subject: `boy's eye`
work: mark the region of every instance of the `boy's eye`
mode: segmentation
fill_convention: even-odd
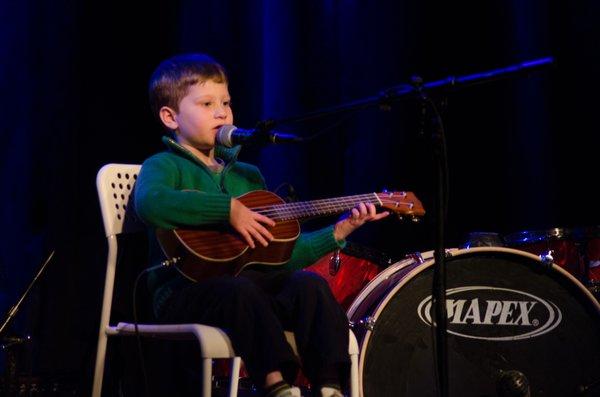
[[[202,105],[206,107],[210,107],[212,104],[212,102],[203,102]]]
[[[231,101],[226,101],[222,103],[224,104],[223,105],[227,107],[231,106]]]

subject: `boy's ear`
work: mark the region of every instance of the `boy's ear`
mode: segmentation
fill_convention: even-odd
[[[159,113],[159,117],[162,122],[165,126],[171,130],[175,130],[178,128],[178,124],[176,118],[176,113],[172,108],[165,106],[164,106],[160,108]]]

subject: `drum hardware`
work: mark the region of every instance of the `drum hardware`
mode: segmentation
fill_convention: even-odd
[[[425,260],[421,252],[414,252],[406,255],[405,254],[405,259],[410,259],[417,262],[418,264],[422,264]],[[445,253],[445,258],[451,258],[452,256],[452,250],[446,248]]]
[[[467,248],[487,246],[491,247],[493,246],[497,246],[501,247],[505,246],[504,240],[499,233],[493,232],[482,232],[479,231],[475,232],[469,232],[468,234],[467,241],[460,248]]]
[[[554,252],[553,250],[549,250],[539,255],[542,264],[546,269],[551,268],[554,264],[554,259],[553,254],[554,256]]]
[[[529,397],[530,395],[529,381],[522,372],[514,370],[504,371],[500,370],[500,374],[498,378],[497,387],[498,397]]]
[[[360,328],[365,331],[373,331],[375,324],[375,318],[371,316],[367,316],[363,318],[362,318],[356,322],[350,321],[349,322],[350,328],[355,329]]]
[[[340,255],[341,249],[336,249],[333,253],[330,259],[329,266],[329,274],[332,276],[336,275],[339,270],[341,264],[341,260]]]
[[[548,236],[551,237],[561,238],[566,237],[568,233],[567,232],[565,229],[561,228],[551,228],[547,233]]]
[[[421,253],[422,252],[415,252],[406,255],[406,258],[411,259],[415,261],[420,264],[424,263],[424,259]]]

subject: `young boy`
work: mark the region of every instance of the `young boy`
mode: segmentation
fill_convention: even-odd
[[[346,383],[349,365],[348,352],[348,322],[345,314],[333,297],[325,281],[315,274],[295,270],[311,264],[327,253],[344,246],[346,236],[366,222],[384,218],[387,212],[377,214],[373,206],[360,203],[349,215],[332,226],[310,233],[303,233],[297,241],[290,261],[283,268],[251,265],[235,277],[215,277],[193,283],[172,268],[151,272],[148,284],[153,296],[154,311],[160,322],[201,323],[222,328],[229,336],[236,352],[241,356],[252,379],[266,397],[298,396],[298,390],[289,386],[296,376],[300,364],[283,336],[283,330],[288,329],[294,332],[304,371],[319,396],[341,396],[341,385]],[[251,210],[235,198],[249,191],[266,189],[265,181],[256,167],[236,160],[240,147],[228,149],[215,144],[215,136],[221,126],[234,123],[225,69],[213,59],[203,54],[178,55],[161,63],[152,75],[149,85],[149,93],[152,111],[173,135],[162,139],[170,150],[152,156],[144,162],[135,187],[135,207],[138,214],[151,228],[173,229],[186,226],[230,224],[246,241],[252,249],[258,244],[267,246],[273,238],[268,229],[275,224],[271,219]],[[158,261],[161,255],[155,240],[152,244],[154,260]]]

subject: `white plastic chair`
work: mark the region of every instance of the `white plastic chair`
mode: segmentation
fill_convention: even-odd
[[[129,199],[141,167],[140,165],[124,164],[107,164],[100,169],[97,175],[96,183],[108,247],[107,267],[96,359],[92,397],[101,397],[108,336],[135,336],[135,325],[130,323],[120,323],[115,326],[109,325],[112,302],[118,247],[116,238],[119,234],[136,232],[144,229],[143,225],[136,217],[133,211],[128,212]],[[176,340],[184,339],[197,340],[200,345],[202,364],[202,397],[210,397],[212,384],[212,359],[232,359],[229,387],[229,397],[237,397],[241,358],[235,355],[230,339],[221,329],[199,324],[138,324],[139,335]],[[358,374],[358,343],[351,329],[349,335],[349,353],[351,360],[351,380],[350,385],[351,397],[359,397]],[[286,338],[296,352],[293,333],[286,331]],[[127,211],[127,222],[125,216]]]

